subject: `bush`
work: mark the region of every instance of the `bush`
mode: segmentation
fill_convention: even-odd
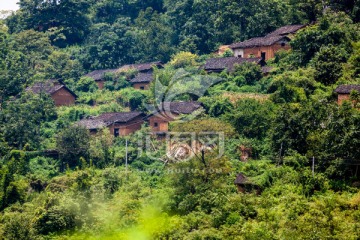
[[[80,157],[85,157],[87,160],[89,155],[90,141],[90,135],[88,130],[82,127],[74,126],[68,128],[64,130],[58,135],[57,140],[57,149],[59,152],[62,163],[61,170],[64,170],[67,165],[71,168],[73,168],[81,165]]]
[[[170,63],[174,68],[183,68],[191,66],[196,66],[196,62],[198,58],[198,56],[189,52],[180,52],[175,55],[173,55],[171,60]]]
[[[245,63],[239,65],[235,65],[235,70],[233,74],[231,75],[235,76],[235,80],[238,86],[247,85],[253,85],[261,79],[263,75],[262,72],[261,68],[258,64],[245,62]]]
[[[95,82],[93,78],[87,77],[82,77],[76,84],[76,90],[79,92],[95,92],[98,88],[98,87]]]

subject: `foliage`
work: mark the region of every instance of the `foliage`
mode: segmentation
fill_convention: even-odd
[[[131,46],[134,42],[134,37],[126,32],[130,30],[129,23],[130,25],[130,20],[126,18],[120,18],[112,25],[102,23],[96,24],[91,27],[90,32],[86,40],[86,44],[84,47],[85,54],[79,56],[85,68],[89,69],[110,68],[115,68],[124,63],[134,61],[133,57],[131,53]]]
[[[276,76],[271,83],[268,90],[271,93],[273,93],[271,97],[272,100],[277,103],[288,102],[301,102],[306,101],[319,85],[315,82],[314,77],[315,72],[311,69],[300,69],[294,72],[288,71],[282,74]]]
[[[93,92],[97,90],[98,88],[98,87],[93,79],[89,77],[83,77],[77,82],[76,89],[77,91],[82,92]]]
[[[99,168],[103,168],[109,165],[114,164],[110,161],[113,159],[113,152],[111,151],[111,147],[113,143],[114,137],[109,133],[111,132],[107,129],[103,129],[101,132],[97,133],[96,137],[95,137],[90,140],[90,147],[89,151],[90,153],[90,157],[92,160],[93,164]]]
[[[203,97],[198,100],[201,101],[203,103],[208,115],[209,114],[212,117],[218,117],[230,111],[233,107],[233,106],[229,99],[228,98],[220,97],[215,98],[213,97]]]
[[[289,239],[358,239],[359,225],[359,141],[360,137],[359,92],[351,91],[350,99],[337,106],[335,89],[340,84],[359,84],[360,63],[359,26],[359,5],[357,1],[273,0],[217,0],[213,1],[171,0],[105,0],[97,1],[69,0],[53,1],[21,0],[19,10],[0,23],[0,239]],[[201,101],[205,108],[170,124],[171,131],[193,133],[198,136],[198,143],[205,141],[213,143],[204,150],[194,148],[194,157],[187,161],[169,161],[169,140],[153,133],[146,124],[131,136],[114,138],[106,127],[94,134],[76,124],[79,120],[109,112],[141,111],[147,114],[152,113],[147,104],[157,105],[162,101]],[[264,77],[259,66],[251,63],[235,66],[235,72],[207,73],[198,67],[211,57],[218,46],[264,35],[283,25],[310,23],[310,25],[291,37],[292,50],[277,53],[275,59],[266,62],[274,69]],[[100,90],[93,79],[80,77],[86,72],[103,69],[116,69],[125,64],[141,63],[162,60],[166,67],[153,70],[155,79],[148,90],[134,90],[128,82],[139,72],[135,70],[105,74],[105,88]],[[60,78],[80,96],[75,106],[55,107],[47,94],[31,94],[25,89],[35,82],[44,81],[51,78]],[[240,172],[247,178],[243,192],[233,183]],[[242,146],[252,151],[247,162],[241,162]],[[207,132],[220,133],[220,145]]]
[[[196,66],[196,62],[198,58],[198,56],[189,52],[180,52],[175,55],[173,55],[171,60],[170,63],[174,68],[184,68],[190,66]]]
[[[264,102],[262,103],[254,99],[242,99],[235,103],[234,110],[229,112],[225,117],[230,122],[240,135],[249,138],[263,139],[266,135],[270,124],[273,119],[274,106],[273,106],[268,102]]]
[[[351,41],[356,41],[359,36],[358,36],[355,25],[351,24],[351,20],[349,20],[347,16],[340,13],[332,15],[330,14],[321,18],[319,24],[314,25],[307,28],[303,30],[298,33],[296,38],[291,43],[295,55],[299,62],[295,63],[303,66],[310,62],[310,61],[320,50],[323,47],[331,45],[337,48],[338,51],[347,53],[347,54],[351,53]]]
[[[246,62],[246,63],[239,65],[235,66],[235,70],[233,74],[234,76],[234,80],[238,86],[247,85],[253,85],[261,79],[263,75],[261,69],[261,68],[258,64],[250,63]]]
[[[44,94],[39,94],[25,93],[20,98],[10,102],[7,106],[5,110],[0,112],[1,131],[3,134],[6,141],[10,143],[14,147],[21,149],[27,144],[29,144],[31,149],[35,149],[38,148],[42,137],[40,133],[42,124],[55,118],[56,114],[54,104],[48,95]]]
[[[90,136],[88,130],[84,128],[76,126],[73,126],[63,130],[58,136],[56,145],[60,155],[61,161],[62,159],[61,165],[62,171],[67,167],[74,168],[77,166],[81,165],[80,157],[88,158],[90,145]]]
[[[314,76],[315,80],[327,85],[335,83],[342,75],[342,63],[346,62],[347,56],[346,52],[340,50],[336,47],[330,46],[322,47],[316,54],[313,59],[313,64],[316,71]]]
[[[55,2],[27,1],[21,0],[20,5],[21,11],[18,12],[9,19],[10,23],[10,31],[13,32],[20,30],[29,29],[35,29],[41,31],[52,31],[57,30],[56,35],[52,37],[52,42],[57,45],[62,47],[68,44],[72,44],[80,42],[83,40],[87,33],[90,25],[90,21],[87,15],[91,6],[89,2],[85,1],[74,1],[74,0]],[[10,21],[20,21],[15,24]]]
[[[234,128],[228,124],[214,118],[207,118],[209,119],[195,120],[185,123],[180,123],[173,126],[172,130],[176,132],[191,132],[195,133],[208,132],[224,132],[224,134],[228,137],[232,137],[235,133]]]

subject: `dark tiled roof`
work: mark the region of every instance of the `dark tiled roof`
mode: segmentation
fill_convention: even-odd
[[[202,106],[200,102],[197,102],[193,101],[191,102],[166,102],[163,104],[165,109],[166,109],[166,105],[170,106],[170,110],[172,113],[183,114],[190,114],[198,109]]]
[[[138,73],[140,74],[136,74],[138,75],[129,82],[133,83],[149,83],[153,81],[153,73]]]
[[[270,46],[282,40],[289,41],[291,40],[288,37],[279,35],[267,35],[269,36],[254,38],[241,42],[235,43],[230,45],[230,48],[234,49],[241,48],[249,48],[263,46]]]
[[[260,63],[262,59],[260,58],[244,58],[232,57],[228,57],[226,58],[214,58],[208,59],[203,67],[203,69],[207,70],[207,71],[211,70],[216,71],[221,71],[226,69],[229,71],[233,71],[234,69],[234,65],[237,64],[241,64],[245,62]]]
[[[105,122],[99,119],[94,118],[92,119],[84,119],[78,122],[77,123],[76,125],[84,127],[88,129],[100,129],[105,127],[108,126]]]
[[[289,41],[290,39],[286,36],[293,33],[295,33],[302,28],[306,26],[307,25],[288,25],[279,28],[276,30],[263,37],[252,38],[248,40],[241,42],[231,44],[230,47],[231,49],[244,48],[249,48],[263,46],[269,46],[274,44],[279,41],[284,40]]]
[[[135,64],[125,65],[120,68],[119,71],[126,71],[130,69],[134,69],[140,72],[145,72],[150,70],[154,67],[162,68],[163,67],[163,63],[161,62],[151,62],[149,63],[145,63]]]
[[[51,79],[44,82],[38,82],[31,86],[27,88],[26,87],[26,91],[30,91],[36,94],[43,93],[45,93],[51,95],[63,88],[67,90],[69,92],[76,98],[77,98],[77,95],[68,88],[67,88],[65,84],[60,80]]]
[[[274,31],[268,34],[268,36],[271,35],[286,35],[295,33],[306,26],[307,25],[289,25],[281,27]]]
[[[127,123],[138,117],[144,116],[144,114],[140,112],[116,112],[114,113],[106,113],[99,115],[101,116],[93,117],[88,119],[84,119],[78,122],[77,125],[82,126],[83,126],[88,129],[97,129],[105,127],[110,125],[114,123]]]
[[[241,185],[246,184],[250,184],[250,183],[248,179],[244,174],[240,173],[241,174],[238,174],[234,182],[234,184]]]
[[[356,91],[360,92],[360,85],[339,85],[335,90],[336,93],[343,94],[350,94],[352,90],[356,90]]]
[[[98,81],[103,80],[106,73],[114,73],[118,70],[116,69],[104,69],[102,70],[96,70],[85,75],[85,77],[90,77],[94,79],[96,81]]]

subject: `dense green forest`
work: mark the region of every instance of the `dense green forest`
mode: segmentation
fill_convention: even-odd
[[[216,0],[212,1],[196,0],[56,0],[19,0],[20,9],[0,22],[0,239],[255,239],[360,239],[360,93],[352,90],[349,100],[339,105],[334,91],[340,84],[360,84],[360,2],[353,0]],[[141,130],[130,136],[114,138],[106,128],[95,136],[75,124],[78,120],[103,113],[139,110],[148,113],[146,105],[156,102],[159,97],[153,82],[149,90],[135,90],[126,79],[132,72],[106,75],[105,89],[99,90],[93,79],[83,76],[90,71],[161,60],[166,67],[153,70],[161,86],[170,87],[174,79],[181,79],[174,92],[182,93],[171,100],[201,102],[205,109],[194,119],[170,123],[173,132],[224,132],[224,152],[219,159],[215,149],[188,161],[175,162],[167,161],[166,142],[151,138],[151,157],[140,143],[151,130],[145,123]],[[234,67],[236,71],[208,74],[200,67],[212,56],[219,46],[267,34],[279,27],[290,24],[309,24],[291,40],[291,50],[278,52],[267,64],[273,71],[264,77],[259,66],[251,63]],[[77,105],[56,108],[49,95],[31,93],[25,89],[35,83],[60,78],[78,95]],[[253,186],[244,193],[238,192],[233,180],[242,172]],[[240,146],[252,148],[251,159],[246,162],[240,160]],[[203,89],[205,93],[197,97],[190,92]],[[230,56],[232,52],[226,51],[223,56]],[[217,83],[204,89],[210,82]]]

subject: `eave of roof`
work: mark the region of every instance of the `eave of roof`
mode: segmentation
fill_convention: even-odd
[[[52,95],[54,94],[63,88],[71,94],[76,98],[78,98],[78,96],[71,90],[66,86],[62,80],[58,79],[51,79],[44,82],[38,82],[31,86],[27,88],[26,87],[26,91],[30,91],[36,94],[38,94],[42,92],[47,94]]]
[[[228,71],[232,71],[234,67],[235,64],[242,64],[246,62],[257,63],[255,64],[260,64],[262,60],[261,58],[244,58],[232,57],[229,57],[225,58],[214,58],[208,59],[204,65],[203,64],[202,68],[208,71],[214,70],[217,71],[221,71],[227,69]]]
[[[155,115],[159,115],[166,118],[167,114],[165,113],[180,114],[190,114],[194,112],[202,107],[202,103],[194,101],[190,101],[192,102],[163,102],[162,105],[158,106],[156,110],[152,113],[147,116],[146,115],[146,119],[150,118],[150,117]]]
[[[291,39],[287,37],[287,35],[295,33],[306,26],[307,25],[287,25],[282,27],[281,27],[263,37],[258,37],[249,39],[244,41],[231,44],[229,48],[233,49],[250,48],[264,46],[270,46],[283,39],[285,37],[287,41]]]
[[[354,90],[360,92],[360,85],[356,84],[350,84],[348,85],[339,85],[335,90],[336,93],[341,94],[350,94],[352,90]]]
[[[94,81],[99,81],[103,80],[106,73],[116,73],[118,69],[102,69],[100,70],[96,70],[89,73],[85,75],[85,77],[89,77],[94,79]]]
[[[153,81],[153,73],[141,73],[137,74],[131,81],[130,79],[130,83],[149,83]]]
[[[266,46],[270,46],[282,40],[291,41],[289,40],[291,39],[286,36],[279,35],[275,35],[273,36],[269,36],[254,38],[249,39],[245,41],[231,44],[230,47],[232,49],[250,48],[257,47]]]
[[[145,118],[145,114],[141,112],[114,112],[112,113],[105,113],[98,116],[87,119],[84,119],[78,122],[77,125],[83,126],[87,128],[88,129],[98,129],[110,126],[111,125],[116,123],[121,124],[125,124],[130,122],[139,117]]]

